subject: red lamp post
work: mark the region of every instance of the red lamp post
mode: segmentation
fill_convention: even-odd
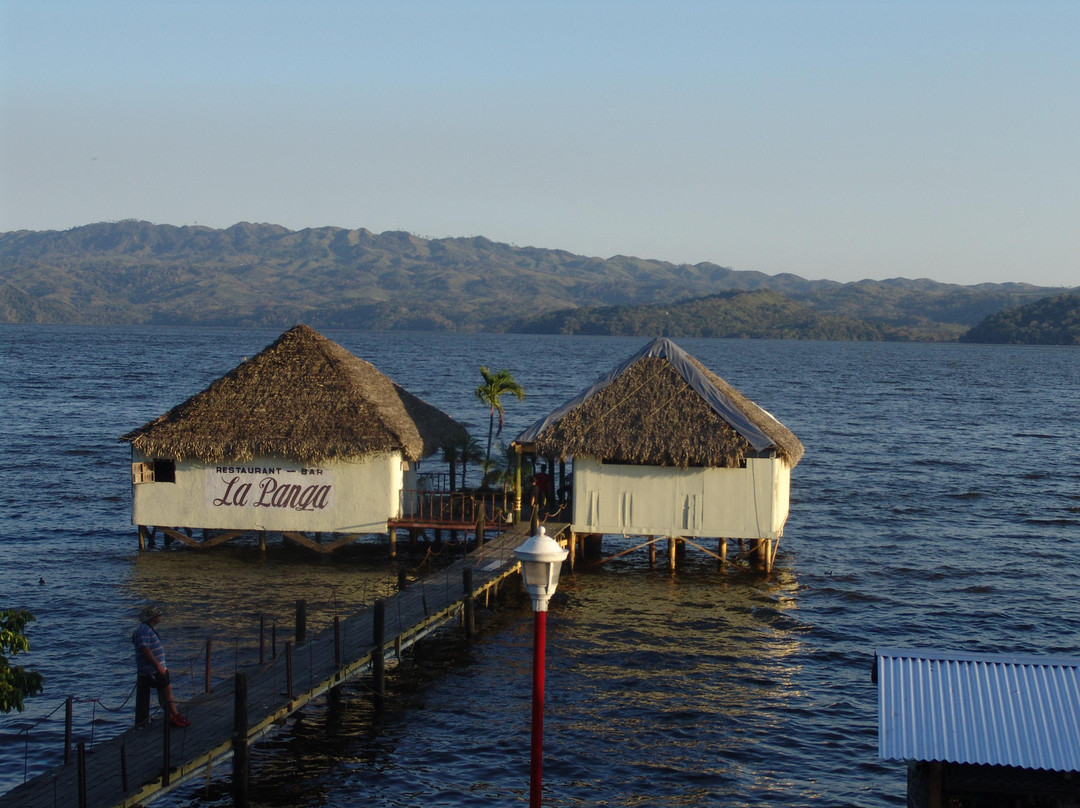
[[[531,597],[534,614],[533,679],[532,703],[530,784],[530,808],[541,808],[544,682],[547,606],[557,587],[562,563],[569,553],[547,534],[542,525],[538,531],[515,550],[515,554],[521,563],[524,584]]]

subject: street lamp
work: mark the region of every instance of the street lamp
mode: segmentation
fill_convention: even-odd
[[[531,734],[530,808],[541,808],[542,752],[546,618],[548,604],[557,587],[562,563],[569,553],[545,533],[545,528],[541,526],[536,533],[515,549],[515,554],[521,563],[524,584],[531,598],[534,613],[533,686]]]

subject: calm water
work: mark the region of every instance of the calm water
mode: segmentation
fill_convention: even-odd
[[[792,512],[774,574],[767,578],[734,567],[719,573],[710,559],[692,550],[677,576],[649,569],[643,552],[564,577],[549,620],[545,800],[551,806],[902,805],[903,764],[879,762],[876,753],[876,695],[869,676],[874,647],[895,645],[1026,653],[1080,653],[1080,451],[1080,351],[1066,348],[684,340],[681,346],[777,416],[804,441],[807,455],[794,472]],[[287,550],[139,553],[129,514],[128,447],[115,439],[200,389],[278,336],[268,331],[55,328],[0,326],[0,604],[35,611],[30,662],[46,676],[46,691],[22,713],[0,717],[0,793],[61,759],[64,698],[76,696],[76,735],[85,740],[108,738],[131,722],[131,627],[140,606],[153,599],[169,609],[163,631],[182,698],[201,683],[203,643],[212,635],[220,676],[253,657],[256,616],[261,611],[287,622],[296,598],[306,598],[313,628],[392,589],[395,572],[361,553],[329,562]],[[512,603],[488,616],[484,635],[471,646],[446,636],[396,672],[394,709],[375,721],[362,682],[351,690],[341,711],[314,706],[259,748],[255,805],[384,806],[492,806],[526,802],[532,618],[526,604]],[[513,370],[529,398],[507,403],[507,437],[555,407],[645,344],[641,339],[326,333],[484,437],[487,414],[472,396],[480,364]],[[223,780],[213,776],[159,802],[165,805],[229,805]]]

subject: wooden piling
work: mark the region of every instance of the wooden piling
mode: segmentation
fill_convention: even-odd
[[[726,538],[720,538],[718,541],[718,550],[719,562],[721,566],[725,565],[727,560],[727,554],[728,544]]]
[[[206,639],[205,660],[205,669],[204,692],[211,693],[212,677],[212,638]]]
[[[573,570],[576,562],[577,548],[577,537],[575,533],[571,531],[569,534],[568,545],[570,569]]]
[[[145,676],[137,676],[135,711],[135,726],[142,726],[150,722],[150,691],[151,690],[149,678]]]
[[[668,565],[671,572],[676,572],[676,541],[674,537],[668,537]]]
[[[335,669],[340,669],[342,662],[341,636],[340,627],[340,617],[335,615],[333,624],[334,638],[334,663]]]
[[[465,637],[468,641],[472,639],[475,627],[475,605],[473,591],[473,571],[471,567],[467,567],[462,570],[464,599],[463,606],[463,616]]]
[[[655,538],[651,536],[650,541],[648,546],[649,564],[650,569],[654,568],[656,563],[656,543]]]
[[[395,527],[392,526],[388,528],[389,558],[395,558],[396,556],[397,531]]]
[[[72,738],[73,718],[73,696],[68,696],[66,700],[65,711],[65,729],[64,752],[64,765],[69,765],[71,762]]]
[[[232,764],[233,796],[234,805],[238,808],[245,808],[248,804],[249,748],[247,737],[249,725],[248,718],[248,688],[247,673],[237,671],[235,675],[234,694],[234,718],[232,742],[233,754]]]
[[[373,650],[372,665],[374,706],[377,712],[381,712],[385,705],[385,603],[382,599],[375,601],[373,613]]]
[[[306,630],[307,626],[306,615],[306,601],[302,599],[296,600],[296,615],[295,638],[296,645],[303,645],[306,641]]]
[[[78,804],[80,808],[88,808],[87,794],[86,751],[84,742],[79,742],[77,753]]]
[[[293,676],[293,664],[292,644],[288,639],[285,643],[285,656],[286,678],[286,684],[287,696],[290,701],[294,699]]]
[[[171,781],[171,723],[168,715],[165,715],[162,724],[162,760],[161,781],[163,786],[168,786]]]

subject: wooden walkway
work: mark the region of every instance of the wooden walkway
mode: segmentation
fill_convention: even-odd
[[[72,762],[50,770],[0,796],[0,808],[129,808],[146,802],[233,755],[234,741],[239,741],[244,749],[289,715],[337,685],[382,664],[377,651],[375,612],[384,610],[383,653],[390,658],[462,613],[467,594],[476,597],[519,569],[513,550],[527,538],[529,525],[522,522],[454,564],[415,583],[382,602],[381,609],[368,608],[315,635],[263,665],[247,669],[246,732],[235,738],[237,689],[231,679],[221,683],[208,693],[184,704],[191,726],[185,729],[169,728],[161,717],[72,757]],[[548,534],[565,544],[568,525],[547,524]],[[471,575],[471,592],[466,593],[463,582]]]

